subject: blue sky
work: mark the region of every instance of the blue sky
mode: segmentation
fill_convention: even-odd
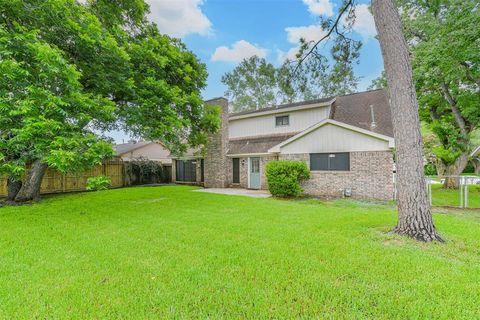
[[[205,99],[224,95],[225,88],[221,82],[222,75],[231,70],[243,59],[256,54],[277,65],[286,57],[293,57],[300,38],[314,40],[322,37],[322,32],[318,26],[320,16],[331,17],[337,15],[341,1],[333,0],[147,0],[151,7],[150,19],[157,24],[161,32],[182,39],[190,50],[194,52],[207,67],[209,75],[207,86],[203,93]],[[358,90],[362,91],[382,72],[383,64],[378,41],[374,38],[375,34],[373,19],[368,10],[368,2],[360,3],[357,9],[357,18],[352,36],[362,40],[364,45],[361,51],[360,64],[355,67],[356,75],[362,77]],[[121,133],[114,133],[113,136],[118,143],[127,137]]]

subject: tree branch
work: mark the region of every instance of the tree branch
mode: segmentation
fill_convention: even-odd
[[[480,91],[480,78],[476,79],[473,76],[471,72],[470,67],[467,62],[461,62],[460,64],[465,68],[466,74],[467,79],[471,81],[472,82],[476,83]]]
[[[457,105],[456,101],[452,96],[450,92],[449,86],[444,82],[443,81],[441,85],[442,87],[442,91],[444,95],[445,99],[446,99],[450,106],[456,122],[459,128],[462,135],[467,136],[467,132],[466,125],[465,121]]]
[[[300,66],[304,61],[317,47],[321,42],[329,37],[335,30],[338,34],[338,31],[337,26],[341,18],[348,8],[353,5],[354,1],[355,0],[348,0],[348,1],[345,5],[340,11],[334,23],[330,28],[326,35],[325,35],[313,45],[311,49],[302,57],[299,59],[296,67],[294,71],[294,75],[295,74]]]

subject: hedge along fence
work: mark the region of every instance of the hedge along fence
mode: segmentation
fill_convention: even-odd
[[[60,193],[78,191],[86,191],[87,179],[91,177],[106,176],[111,179],[111,188],[124,187],[124,163],[120,160],[109,160],[88,170],[77,172],[71,172],[63,174],[54,169],[48,168],[43,178],[40,190],[41,194]],[[5,197],[7,194],[7,180],[5,176],[0,179],[0,196]]]
[[[150,184],[167,183],[171,182],[171,166],[164,166],[161,162],[155,161],[140,157],[140,158],[133,159],[125,162],[125,181],[124,179],[126,185],[139,185]]]

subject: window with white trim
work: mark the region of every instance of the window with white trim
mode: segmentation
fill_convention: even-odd
[[[314,153],[310,154],[310,170],[315,171],[350,171],[350,153],[346,152],[341,153]]]
[[[275,119],[275,124],[277,127],[280,126],[288,126],[289,124],[289,115],[283,115],[281,116],[276,116]]]

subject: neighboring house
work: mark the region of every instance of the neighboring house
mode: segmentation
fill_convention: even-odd
[[[210,187],[238,187],[254,189],[266,189],[265,165],[270,161],[289,159],[305,161],[311,171],[311,178],[302,185],[306,194],[318,196],[340,196],[351,193],[352,197],[360,198],[393,199],[393,159],[392,150],[394,146],[390,109],[386,92],[382,89],[355,94],[282,105],[258,110],[228,114],[228,101],[222,97],[205,102],[222,106],[222,125],[218,133],[210,136],[204,157],[190,153],[184,157],[175,159],[172,168],[174,183],[194,183]]]
[[[143,158],[155,161],[161,162],[163,165],[170,166],[173,160],[170,157],[170,152],[161,142],[153,141],[138,141],[132,140],[127,143],[122,144],[118,144],[113,147],[116,152],[118,157],[125,161],[130,161],[133,159]]]

